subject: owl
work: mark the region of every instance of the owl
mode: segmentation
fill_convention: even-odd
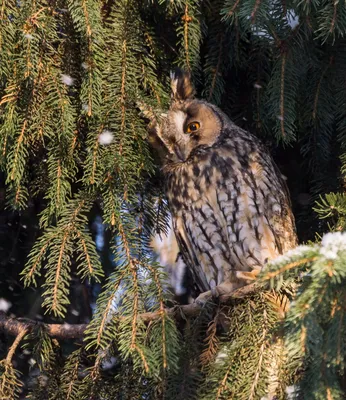
[[[172,224],[182,259],[192,278],[197,292],[213,291],[216,296],[222,288],[226,292],[234,290],[251,282],[267,262],[297,245],[294,219],[291,209],[289,194],[284,180],[268,151],[258,138],[237,126],[216,106],[205,101],[194,98],[194,90],[188,73],[178,70],[171,74],[171,104],[169,110],[160,120],[152,120],[150,127],[150,137],[156,148],[160,151],[169,207],[172,217]]]

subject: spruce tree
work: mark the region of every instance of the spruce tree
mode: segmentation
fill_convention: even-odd
[[[278,398],[287,398],[290,391],[304,399],[341,399],[345,397],[344,367],[346,340],[346,199],[343,186],[346,166],[346,41],[346,5],[340,1],[213,0],[0,0],[0,110],[1,220],[0,309],[8,314],[0,313],[0,399],[262,399],[273,389]],[[253,287],[230,295],[226,300],[202,309],[196,304],[174,307],[165,272],[155,261],[149,243],[154,232],[166,233],[168,218],[161,173],[147,140],[147,123],[138,106],[144,104],[157,114],[169,107],[169,73],[177,65],[191,73],[199,96],[221,107],[235,123],[256,134],[269,147],[290,188],[301,246],[269,264]]]

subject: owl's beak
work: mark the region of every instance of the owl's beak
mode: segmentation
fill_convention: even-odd
[[[180,161],[185,162],[188,157],[189,153],[187,148],[184,146],[175,145],[174,148],[175,153],[179,159]]]

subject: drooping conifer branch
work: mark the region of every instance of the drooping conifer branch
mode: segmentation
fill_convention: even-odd
[[[219,74],[220,66],[222,58],[223,40],[223,36],[224,35],[220,34],[218,42],[219,42],[219,47],[218,51],[217,64],[216,64],[214,73],[213,73],[211,85],[209,94],[208,98],[209,102],[211,98],[212,98],[215,87],[216,81]]]
[[[188,2],[186,2],[185,7],[185,11],[183,16],[182,19],[184,23],[184,46],[185,56],[187,69],[190,73],[191,69],[190,64],[189,45],[189,23],[191,22],[192,18],[192,17],[188,15]]]
[[[51,324],[25,319],[25,323],[20,319],[9,317],[4,313],[0,311],[0,330],[11,335],[17,335],[25,328],[29,331],[39,327],[43,327],[49,336],[60,339],[82,338],[88,326],[87,324]],[[178,320],[182,318],[190,318],[198,316],[204,307],[202,304],[192,303],[191,304],[161,309],[157,311],[137,314],[137,320],[147,324],[153,321],[160,319],[165,315],[172,317]],[[231,293],[222,295],[218,300],[221,303],[226,303],[233,299],[242,299],[258,291],[259,287],[254,284],[250,284]],[[101,344],[101,333],[104,329],[100,326],[98,338],[98,343]],[[114,298],[110,297],[108,310],[109,312]],[[106,324],[109,313],[105,312],[104,324]],[[119,318],[115,313],[114,318]],[[125,317],[120,316],[120,320]],[[118,286],[114,287],[116,291]]]
[[[24,323],[18,330],[15,335],[16,337],[9,349],[6,358],[0,361],[0,369],[1,373],[0,378],[0,399],[12,399],[16,397],[23,383],[19,379],[20,372],[13,367],[12,359],[14,355],[16,350],[21,342],[28,331],[28,327]]]
[[[304,258],[300,260],[289,263],[278,269],[277,270],[264,273],[263,278],[263,280],[268,280],[280,275],[281,274],[290,270],[298,267],[298,266],[306,264],[314,261],[317,260],[317,257],[310,257],[308,258]]]
[[[337,16],[337,9],[339,2],[338,0],[334,0],[333,3],[333,16],[331,20],[331,24],[330,26],[329,33],[333,33],[334,32]]]
[[[234,4],[230,10],[228,11],[227,15],[228,17],[232,17],[236,10],[236,9],[240,2],[240,0],[236,0]]]
[[[261,1],[262,0],[256,0],[255,3],[254,7],[251,13],[251,21],[253,25],[255,22],[258,9],[260,7]]]
[[[206,366],[212,362],[215,358],[219,347],[219,338],[217,333],[217,329],[221,312],[221,308],[219,307],[213,320],[209,323],[208,328],[206,333],[207,335],[204,341],[206,345],[200,357],[200,361],[202,366]]]
[[[334,60],[334,56],[331,56],[328,64],[324,69],[318,82],[318,83],[314,100],[313,112],[312,113],[313,120],[315,120],[316,119],[318,103],[319,102],[321,86],[323,80],[328,70],[332,64]]]
[[[28,328],[24,323],[20,328],[17,334],[16,333],[16,337],[9,350],[6,357],[6,363],[9,364],[12,362],[12,359],[17,348],[20,343],[28,331]]]
[[[222,379],[218,385],[218,389],[216,395],[216,400],[219,400],[221,397],[226,387],[226,384],[230,373],[232,368],[232,364],[231,363],[226,372],[222,378]]]
[[[287,54],[285,50],[282,55],[281,66],[281,74],[280,95],[280,118],[281,134],[284,139],[286,135],[285,130],[285,76],[286,62]]]

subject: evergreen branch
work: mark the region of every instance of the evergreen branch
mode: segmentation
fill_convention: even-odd
[[[139,354],[141,359],[143,363],[144,368],[147,373],[149,372],[149,366],[144,353],[142,349],[138,346],[137,341],[137,334],[138,326],[139,318],[138,320],[139,299],[139,295],[138,274],[136,263],[134,259],[131,255],[129,243],[122,223],[120,223],[118,227],[123,246],[125,251],[125,255],[132,275],[133,295],[134,299],[133,300],[131,321],[131,335],[130,350],[135,350]]]
[[[4,312],[0,312],[0,331],[3,331],[11,335],[16,335],[26,327],[28,330],[32,330],[36,327],[41,327],[46,330],[47,334],[52,337],[60,339],[82,338],[89,324],[49,324],[27,319],[23,322],[18,318],[7,317]],[[192,303],[187,305],[177,306],[156,311],[137,314],[137,320],[147,324],[151,322],[162,318],[162,312],[178,320],[196,317],[200,314],[204,307],[204,306],[197,303]],[[234,292],[227,294],[223,294],[219,299],[220,303],[227,303],[231,300],[236,299],[242,299],[262,289],[254,284],[250,284],[234,291]],[[103,321],[103,327],[107,321],[108,314],[105,312],[105,318]],[[125,320],[127,317],[115,315],[114,318],[118,318]],[[113,299],[110,297],[110,306]],[[102,332],[101,328],[98,333]]]
[[[330,59],[329,63],[322,72],[320,79],[319,79],[316,91],[316,93],[314,101],[313,111],[312,116],[314,121],[316,119],[318,102],[320,94],[321,86],[321,84],[328,70],[333,63],[334,59],[334,56],[331,56]]]
[[[77,257],[77,261],[83,261],[79,264],[82,264],[78,272],[81,276],[82,281],[85,277],[92,278],[92,277],[97,281],[99,281],[99,276],[103,276],[102,266],[100,262],[99,256],[96,249],[95,244],[90,236],[86,233],[76,230],[77,244],[81,245],[77,250],[81,254]],[[83,268],[83,264],[86,266]]]
[[[86,244],[86,242],[82,237],[80,232],[78,232],[77,235],[80,240],[82,244],[83,251],[85,255],[86,260],[89,273],[90,277],[91,276],[94,274],[93,269],[92,263],[91,262],[91,258],[88,251]]]
[[[275,29],[273,25],[269,20],[267,23],[267,27],[268,26],[270,32],[273,37],[278,48],[281,48],[282,44],[283,44],[278,35],[278,34]]]
[[[230,17],[232,17],[236,10],[236,9],[240,2],[240,0],[236,0],[234,4],[231,9],[227,12],[227,16]]]
[[[28,283],[31,281],[33,281],[33,277],[36,273],[37,267],[41,261],[42,258],[46,252],[50,243],[50,242],[53,238],[53,237],[45,243],[41,248],[41,249],[33,261],[33,264],[29,271],[27,273],[25,279]]]
[[[121,78],[120,96],[121,112],[120,136],[119,151],[119,155],[122,155],[123,151],[123,143],[125,134],[126,112],[126,89],[127,67],[127,63],[126,59],[127,47],[126,38],[123,42],[121,50],[122,52],[121,71],[122,69]]]
[[[98,347],[102,345],[102,340],[104,332],[106,325],[109,321],[109,315],[111,311],[112,307],[113,301],[114,296],[118,289],[122,281],[125,276],[127,271],[123,271],[123,272],[119,277],[114,287],[112,287],[112,292],[109,294],[107,303],[105,309],[104,307],[102,318],[97,330],[96,339],[96,344]]]
[[[17,336],[21,332],[26,329],[26,332],[30,332],[36,330],[34,329],[43,328],[50,337],[58,339],[70,339],[79,338],[83,337],[85,331],[87,327],[87,324],[77,324],[73,325],[67,324],[49,324],[27,319],[14,318],[6,316],[5,312],[0,312],[0,330],[12,336]]]
[[[186,65],[189,72],[191,71],[190,63],[189,50],[189,44],[188,40],[189,34],[189,24],[192,20],[192,16],[191,18],[188,14],[188,3],[186,2],[185,6],[185,10],[184,15],[182,18],[182,19],[184,23],[184,48],[186,61]]]
[[[57,312],[59,311],[60,303],[60,298],[58,298],[59,289],[60,289],[61,274],[62,266],[63,262],[62,262],[65,250],[66,243],[70,233],[67,229],[64,234],[60,248],[60,249],[55,275],[55,281],[53,287],[53,292],[51,308],[53,311]]]
[[[102,76],[101,72],[104,59],[104,42],[102,34],[103,30],[101,12],[101,5],[99,1],[91,2],[87,0],[75,1],[68,0],[68,5],[72,19],[76,27],[77,31],[83,35],[83,40],[86,44],[86,57],[82,67],[87,71],[82,83],[80,98],[84,105],[88,117],[100,114],[100,108],[102,93]]]
[[[69,382],[66,389],[66,400],[68,400],[72,398],[74,389],[75,382],[76,382],[78,377],[79,359],[74,365],[72,371],[72,378],[71,375],[71,370],[67,371],[69,372]]]
[[[48,231],[41,239],[39,242],[37,242],[29,254],[29,258],[26,266],[21,273],[23,276],[24,281],[24,285],[27,286],[31,283],[35,284],[35,275],[39,275],[42,264],[42,259],[46,253],[53,239],[54,239],[58,236],[59,232],[52,231]],[[38,252],[38,247],[40,249]]]
[[[136,350],[142,360],[145,371],[147,374],[149,371],[149,366],[147,360],[143,351],[137,344],[138,343],[134,343],[133,345],[133,349]]]
[[[27,119],[26,119],[23,124],[20,134],[17,140],[16,149],[14,152],[14,159],[13,159],[11,164],[12,166],[12,170],[10,174],[10,178],[11,180],[15,180],[15,175],[17,171],[17,168],[19,156],[20,151],[24,141],[24,133],[26,129],[27,121],[28,123]]]
[[[329,30],[330,31],[328,32],[332,34],[334,32],[337,16],[337,9],[339,2],[339,0],[334,0],[333,5],[333,16],[331,21],[331,25]]]
[[[247,399],[251,400],[256,396],[256,390],[260,376],[260,374],[262,369],[263,359],[266,342],[266,338],[268,334],[267,325],[268,327],[267,315],[267,311],[265,308],[263,311],[264,316],[263,321],[263,327],[261,340],[262,342],[259,351],[259,358],[257,367],[255,373],[252,386],[251,385],[250,395]]]
[[[138,288],[137,269],[134,262],[133,258],[130,252],[130,247],[122,224],[119,224],[119,233],[124,247],[127,260],[130,267],[131,273],[133,279],[134,291],[134,297],[133,312],[132,321],[131,344],[131,348],[135,348],[136,337],[137,327],[138,303]]]
[[[95,177],[96,175],[97,169],[98,153],[100,146],[99,137],[106,127],[106,123],[104,121],[97,130],[97,133],[95,138],[94,141],[92,153],[92,165],[89,180],[90,184],[94,184],[96,181]],[[108,120],[109,116],[112,111],[116,106],[117,101],[116,103],[111,106],[105,114],[104,119],[106,121]]]
[[[156,286],[158,290],[158,297],[160,305],[160,309],[159,311],[161,316],[162,326],[162,346],[163,366],[165,370],[167,367],[167,362],[166,341],[166,312],[164,306],[164,301],[162,285],[161,284],[157,270],[148,264],[145,264],[146,268],[150,270],[153,275]]]
[[[98,134],[97,135],[94,146],[93,150],[92,163],[92,169],[90,179],[90,184],[94,184],[95,182],[95,176],[96,172],[97,162],[98,156],[97,158],[99,146],[99,136],[102,132],[104,127],[104,125],[102,125]]]
[[[253,11],[251,13],[251,20],[252,24],[254,24],[256,19],[257,12],[261,2],[261,0],[256,0],[255,3]]]
[[[214,318],[209,324],[206,334],[208,335],[204,340],[206,347],[201,354],[200,360],[202,367],[206,366],[214,360],[218,350],[219,346],[219,339],[217,335],[217,328],[221,311],[220,307],[219,307]]]
[[[200,48],[202,37],[200,17],[200,2],[195,0],[185,0],[183,8],[183,14],[181,18],[182,22],[182,25],[177,27],[177,35],[180,40],[180,55],[178,63],[185,68],[188,72],[193,73],[197,71],[200,67]]]
[[[285,50],[282,55],[281,70],[280,92],[280,121],[282,137],[285,138],[286,135],[285,130],[285,122],[284,124],[285,118],[285,75],[286,61],[287,53]]]
[[[28,329],[25,324],[23,325],[19,331],[16,337],[7,354],[5,362],[8,364],[10,364],[14,355],[15,352],[18,346],[28,331]]]
[[[219,47],[217,61],[217,66],[216,64],[215,70],[213,74],[210,90],[208,98],[208,102],[211,99],[214,91],[216,82],[220,67],[221,61],[222,52],[223,46],[223,34],[221,34],[220,33],[218,43],[219,41]]]
[[[218,387],[218,390],[216,394],[216,400],[219,400],[223,392],[226,387],[226,382],[227,384],[228,377],[234,365],[230,364],[223,377],[223,378],[220,383]]]
[[[86,2],[85,0],[82,0],[82,6],[85,18],[86,28],[86,32],[88,37],[90,38],[92,34],[91,24],[90,23],[89,19],[89,15],[87,7]]]
[[[16,333],[16,337],[9,349],[6,358],[0,362],[0,369],[1,373],[0,382],[0,399],[13,399],[17,398],[21,387],[22,383],[18,378],[19,372],[15,370],[12,364],[12,359],[17,348],[24,337],[28,333],[28,328],[24,323],[20,328],[18,332]]]
[[[317,260],[319,258],[317,257],[310,257],[308,258],[304,258],[297,261],[291,262],[293,263],[286,264],[282,267],[274,271],[271,271],[264,274],[262,278],[265,282],[265,280],[269,280],[275,277],[280,275],[284,272],[288,271],[297,267]]]

